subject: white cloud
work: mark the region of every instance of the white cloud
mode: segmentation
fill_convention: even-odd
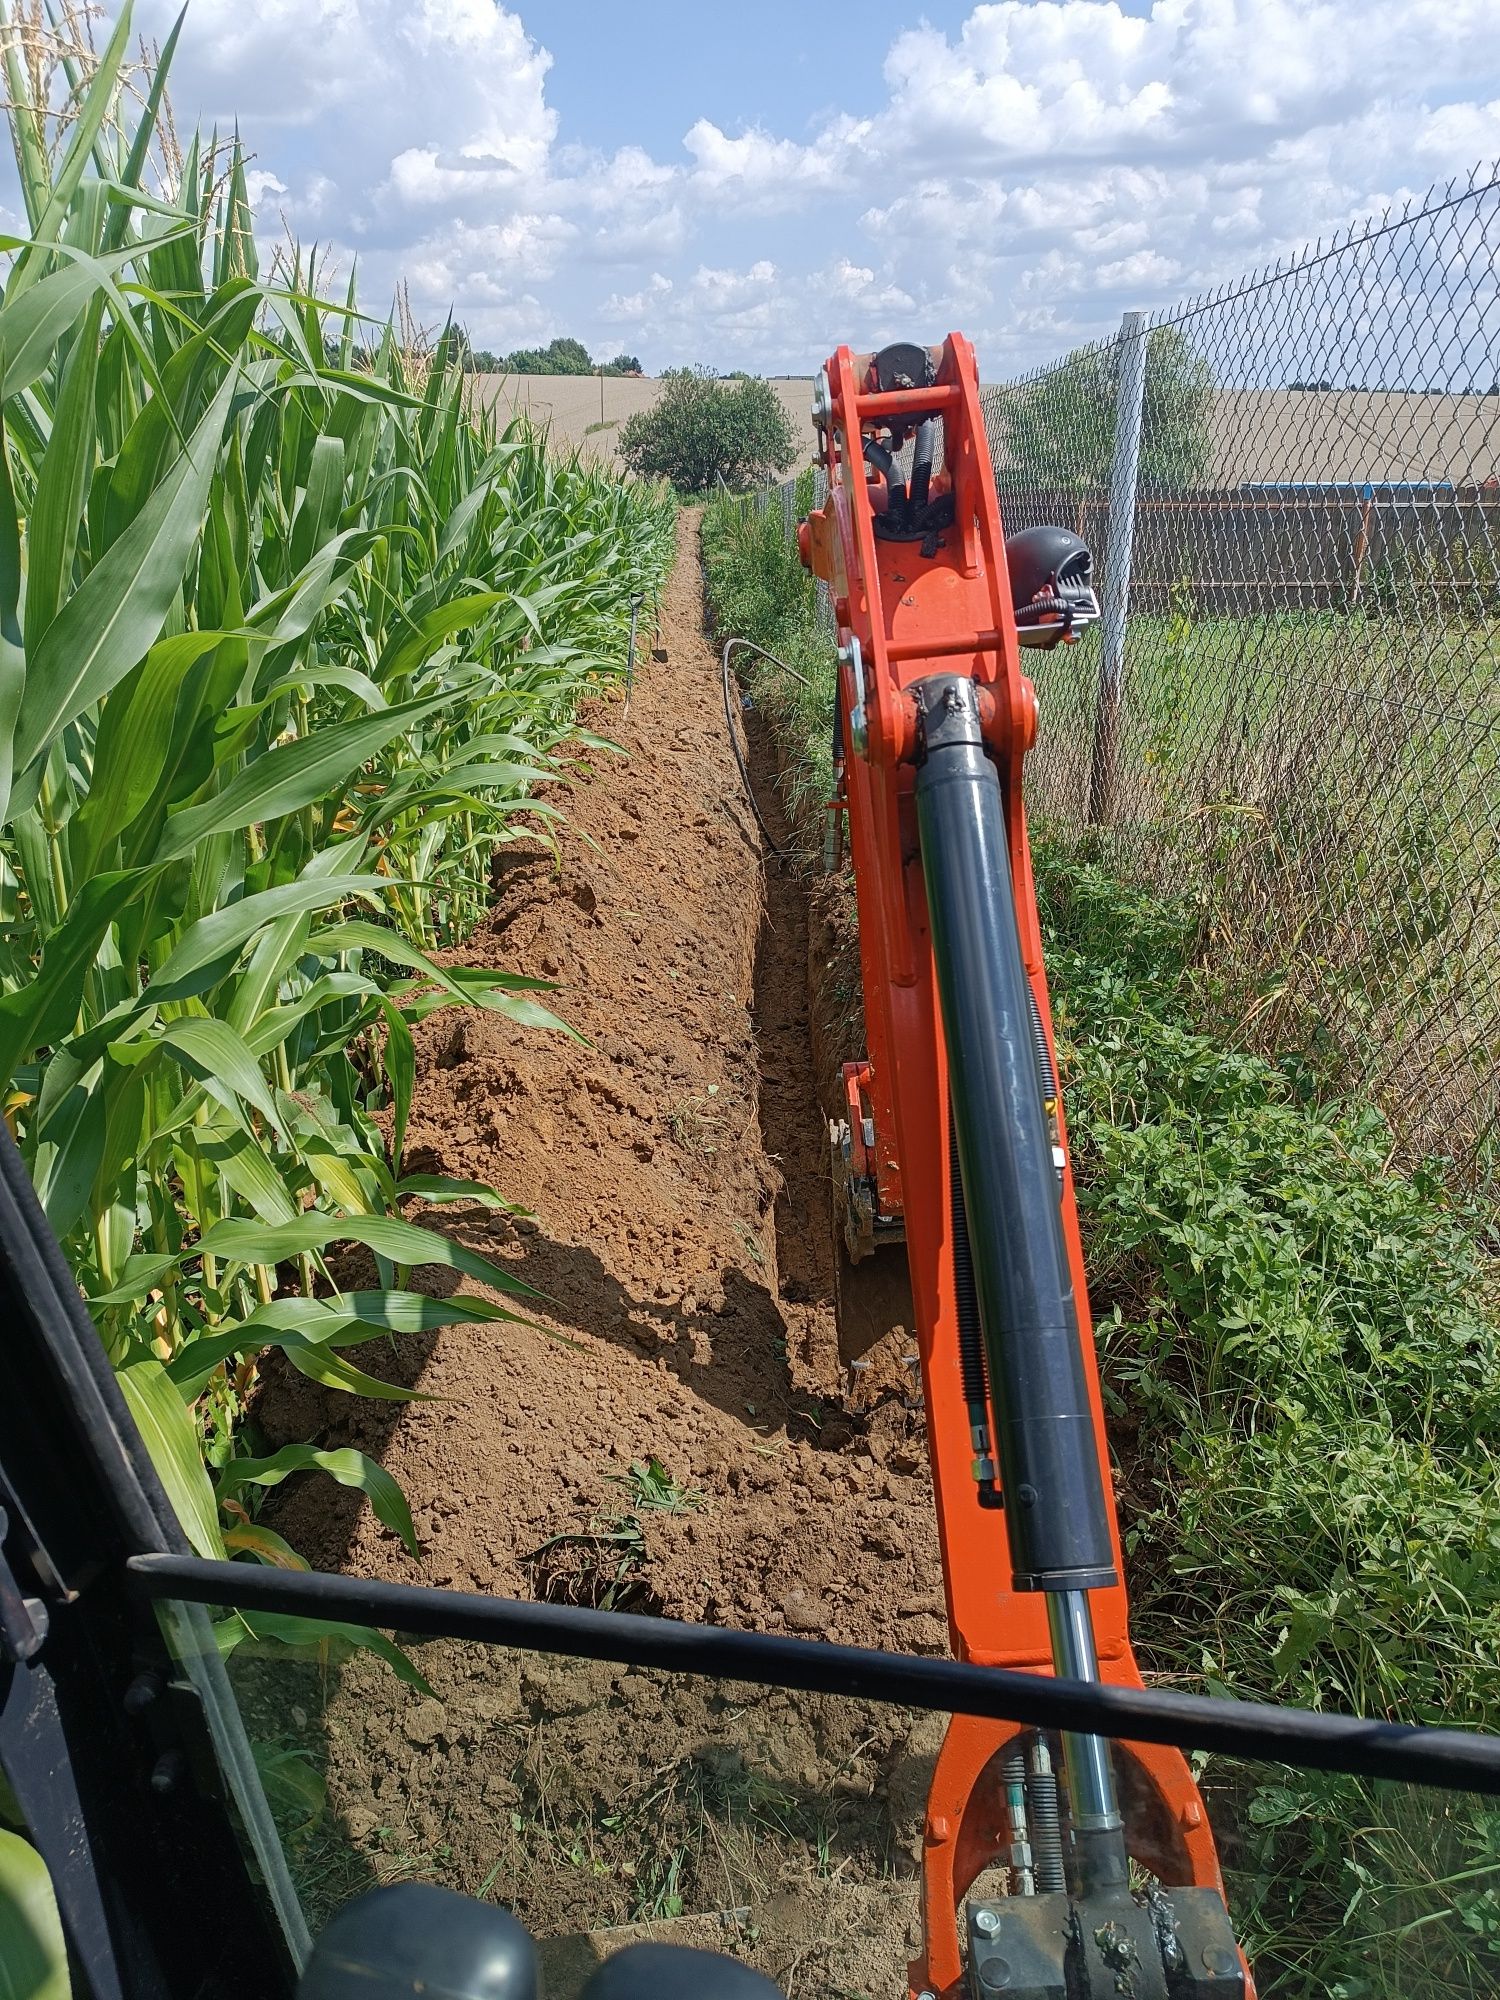
[[[681,360],[811,370],[832,338],[933,337],[962,324],[991,373],[1104,329],[1126,305],[1162,303],[1222,281],[1500,151],[1500,56],[1494,52],[1494,0],[1156,0],[1142,13],[1107,0],[988,0],[950,30],[918,21],[890,41],[876,102],[844,105],[794,132],[682,111],[676,143],[637,138],[608,152],[563,136],[547,91],[552,59],[520,9],[490,0],[193,0],[173,79],[179,122],[240,123],[256,156],[251,195],[270,237],[287,221],[306,234],[359,245],[363,292],[374,307],[404,274],[420,315],[437,321],[452,305],[486,346],[570,331],[601,345],[625,330],[652,366]],[[141,27],[161,33],[177,0],[139,0]],[[656,111],[671,89],[661,52],[645,52]]]
[[[273,205],[277,199],[284,199],[288,193],[287,185],[274,174],[263,169],[249,168],[245,177],[247,199],[252,209]]]
[[[912,311],[915,303],[910,293],[898,285],[879,277],[873,267],[857,265],[846,257],[838,257],[827,274],[828,288],[832,296],[870,313],[906,313]]]
[[[1387,94],[1467,86],[1494,19],[1489,0],[1364,0],[1364,4],[1309,0],[1156,0],[1147,15],[1129,15],[1113,0],[999,0],[975,8],[954,40],[927,26],[897,37],[886,62],[892,104],[881,133],[895,129],[907,154],[989,168],[1036,159],[1238,157],[1256,154],[1277,134],[1337,126]]]
[[[693,162],[689,185],[699,201],[721,214],[728,208],[742,208],[762,213],[803,208],[814,198],[852,185],[863,164],[870,128],[866,121],[844,118],[832,121],[812,144],[802,144],[753,128],[733,137],[705,118],[696,121],[684,136],[683,146]]]
[[[573,224],[557,216],[525,214],[492,224],[471,226],[461,222],[417,241],[406,253],[406,276],[416,296],[425,300],[449,300],[461,316],[470,308],[506,305],[515,298],[520,287],[545,281],[554,275],[577,233]]]
[[[426,201],[447,175],[476,174],[523,185],[544,174],[556,134],[556,115],[546,102],[545,79],[552,58],[529,37],[519,15],[484,0],[193,0],[173,71],[172,89],[178,117],[224,128],[237,119],[267,168],[292,180],[279,155],[289,149],[312,156],[344,192],[351,214],[379,205],[384,190]],[[146,0],[138,15],[148,34],[169,26],[175,0]]]

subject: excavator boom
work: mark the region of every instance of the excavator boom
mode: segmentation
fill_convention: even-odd
[[[841,346],[818,378],[814,403],[828,499],[799,529],[802,559],[831,590],[840,643],[835,807],[846,812],[857,897],[869,1057],[846,1066],[838,1223],[849,1258],[890,1257],[903,1239],[911,1282],[952,1649],[968,1662],[1140,1686],[1134,1659],[1022,793],[1022,772],[1038,714],[1021,647],[1069,643],[1096,613],[1086,551],[1060,529],[1004,539],[970,343],[955,333],[934,349],[903,343],[860,357]],[[1052,1741],[1004,1723],[954,1718],[937,1762],[927,1808],[923,1865],[924,1951],[909,1970],[913,1997],[987,1993],[986,1967],[1025,1965],[1026,1979],[1003,1989],[1052,1996],[1242,2000],[1254,1990],[1229,1930],[1212,1832],[1184,1757],[1174,1749],[1066,1735]],[[969,1900],[964,1951],[958,1907],[998,1866],[1010,1894]]]

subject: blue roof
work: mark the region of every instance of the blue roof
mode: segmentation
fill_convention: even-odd
[[[1286,481],[1241,481],[1241,490],[1257,492],[1284,493],[1350,493],[1364,499],[1373,499],[1377,493],[1434,493],[1455,491],[1455,483],[1450,480],[1380,480],[1360,482],[1345,481],[1290,480]]]

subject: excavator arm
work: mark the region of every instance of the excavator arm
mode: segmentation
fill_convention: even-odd
[[[1004,538],[970,342],[955,334],[933,349],[903,343],[860,357],[841,346],[817,379],[814,405],[828,498],[799,528],[801,558],[830,589],[840,639],[834,807],[846,812],[857,897],[869,1057],[844,1069],[847,1117],[839,1134],[839,1226],[850,1258],[889,1257],[903,1239],[911,1282],[952,1649],[974,1663],[1140,1686],[1134,1659],[1022,793],[1038,713],[1021,646],[1068,644],[1097,612],[1085,550],[1061,530]],[[1061,2000],[1253,2000],[1253,1984],[1229,1928],[1213,1835],[1182,1753],[955,1717],[937,1761],[927,1806],[923,1866],[924,1949],[909,1971],[914,2000],[997,1993]]]

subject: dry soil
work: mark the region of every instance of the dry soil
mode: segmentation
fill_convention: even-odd
[[[410,1167],[486,1181],[527,1213],[498,1214],[474,1204],[425,1217],[492,1257],[537,1291],[526,1323],[458,1326],[432,1339],[399,1340],[382,1370],[431,1399],[398,1407],[337,1396],[279,1375],[261,1400],[271,1440],[355,1444],[391,1469],[410,1499],[423,1550],[415,1560],[359,1500],[321,1480],[289,1484],[275,1523],[317,1567],[522,1596],[609,1605],[910,1652],[946,1647],[933,1512],[911,1370],[897,1334],[879,1397],[839,1362],[827,1170],[812,1037],[806,890],[790,871],[765,864],[727,741],[717,657],[704,636],[696,518],[681,515],[675,570],[631,693],[584,719],[619,750],[580,745],[555,852],[540,841],[503,849],[491,918],[457,957],[549,979],[554,1006],[584,1040],[526,1029],[488,1012],[436,1015],[418,1030],[419,1078],[407,1149]],[[345,1852],[336,1864],[319,1834],[303,1858],[333,1902],[366,1875],[417,1872],[514,1903],[536,1928],[574,1941],[552,1951],[590,1953],[582,1934],[633,1922],[697,1917],[800,1994],[898,1992],[915,1905],[912,1881],[932,1723],[852,1702],[665,1683],[654,1675],[430,1645],[414,1649],[434,1692],[429,1697],[366,1657],[290,1703],[286,1671],[246,1667],[249,1700],[276,1708],[282,1742],[296,1748],[317,1739]],[[780,828],[769,753],[754,715],[740,717],[773,833]],[[811,1010],[820,1006],[821,927],[814,925]]]

